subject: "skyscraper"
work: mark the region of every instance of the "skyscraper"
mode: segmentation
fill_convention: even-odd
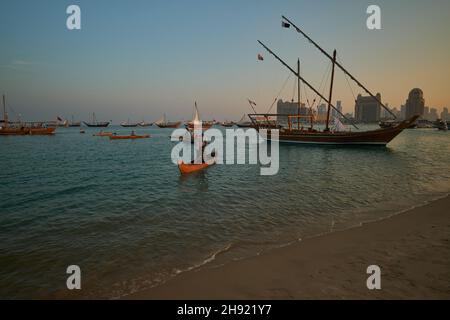
[[[355,106],[355,117],[356,121],[361,122],[369,123],[373,122],[377,122],[380,120],[381,108],[379,101],[381,101],[381,94],[377,93],[376,97],[377,97],[378,101],[372,97],[370,96],[363,96],[360,94],[358,95]]]
[[[406,109],[405,118],[407,119],[415,115],[418,115],[423,116],[424,114],[425,105],[425,101],[423,97],[423,92],[420,88],[415,88],[410,91],[408,98],[406,102]]]
[[[336,103],[335,108],[336,106],[337,111],[333,109],[332,112],[333,117],[341,117],[340,113],[343,114],[342,102],[339,99]]]
[[[441,113],[441,119],[444,120],[450,120],[449,111],[447,107],[444,107],[442,112]]]

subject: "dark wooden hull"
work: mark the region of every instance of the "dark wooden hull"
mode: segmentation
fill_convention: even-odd
[[[109,122],[104,122],[94,123],[90,123],[84,122],[85,125],[89,127],[107,127],[109,124]]]
[[[174,123],[159,124],[155,124],[160,128],[178,128],[181,123],[182,122],[176,122]]]
[[[316,144],[333,145],[376,145],[385,146],[406,128],[418,118],[414,117],[404,121],[394,127],[362,132],[314,132],[291,130],[293,131],[280,131],[278,141],[282,143]],[[270,134],[270,130],[268,130],[268,139],[271,140]]]

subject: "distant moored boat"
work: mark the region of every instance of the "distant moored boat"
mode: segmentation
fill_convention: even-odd
[[[155,122],[156,125],[160,128],[178,128],[181,123],[181,121],[175,122],[170,122],[166,120],[166,115],[164,114],[162,118]]]
[[[91,127],[107,127],[110,123],[109,121],[105,122],[100,121],[100,122],[96,120],[95,112],[94,114],[93,112],[92,122],[83,122],[86,126]]]

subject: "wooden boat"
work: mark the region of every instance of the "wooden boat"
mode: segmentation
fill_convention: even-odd
[[[29,133],[29,129],[24,127],[11,127],[5,124],[7,123],[5,121],[4,124],[1,128],[0,126],[0,135],[28,135]]]
[[[221,123],[221,126],[226,127],[232,127],[236,124],[232,121],[225,121]]]
[[[203,131],[205,131],[209,129],[213,126],[214,122],[210,121],[204,121],[200,120],[199,112],[198,109],[197,104],[195,101],[194,108],[194,113],[193,120],[188,122],[186,125],[186,128],[191,131],[193,131],[195,127],[195,126],[199,126],[201,125]]]
[[[6,105],[6,98],[4,94],[3,97],[3,111],[4,115],[3,117],[2,126],[0,126],[0,135],[25,135],[29,133],[28,129],[22,126],[10,126]]]
[[[70,127],[79,127],[81,126],[81,122],[79,120],[78,122],[74,121],[74,117],[72,115],[72,121],[67,125]]]
[[[9,122],[7,110],[6,105],[6,98],[4,94],[3,96],[4,118],[2,122],[4,124],[0,128],[0,135],[49,135],[53,134],[56,129],[56,127],[45,126],[41,123],[22,123],[21,121],[14,123]]]
[[[29,128],[29,134],[32,135],[53,135],[56,129],[57,128],[51,127],[38,127],[34,128]]]
[[[436,123],[436,128],[438,128],[438,130],[442,131],[446,131],[450,130],[450,123],[446,122],[448,121],[442,120],[437,120]]]
[[[131,134],[133,135],[112,135],[108,137],[112,140],[116,140],[133,139],[141,139],[150,138],[150,136],[149,134],[141,135],[135,135]]]
[[[246,120],[247,116],[245,113],[242,118],[236,123],[236,126],[240,128],[250,128],[255,127],[251,121],[248,121]]]
[[[153,123],[143,121],[139,123],[138,126],[141,127],[149,127],[153,125]]]
[[[394,127],[400,124],[402,122],[400,121],[391,120],[387,120],[385,121],[381,121],[379,122],[379,126],[382,128],[389,128]],[[412,122],[407,128],[409,129],[413,129],[417,127],[417,123],[416,122]]]
[[[166,120],[166,115],[164,114],[162,118],[155,122],[156,125],[160,128],[178,128],[181,123],[181,121],[175,122],[170,122]]]
[[[205,169],[210,166],[215,164],[216,163],[209,164],[205,163],[199,164],[185,164],[184,162],[180,162],[178,165],[178,169],[179,168],[181,174],[187,174],[199,171]]]
[[[110,124],[109,120],[108,122],[98,122],[96,119],[95,113],[93,113],[92,120],[91,122],[83,122],[86,126],[91,127],[106,127]]]
[[[92,136],[107,137],[111,136],[114,134],[111,132],[105,132],[101,131],[97,133],[92,134],[94,135]]]
[[[417,115],[390,127],[369,131],[332,131],[329,126],[331,109],[333,109],[344,119],[353,124],[356,129],[360,129],[331,103],[332,99],[335,66],[338,67],[361,88],[373,98],[377,103],[391,114],[395,120],[395,115],[375,96],[340,64],[336,60],[336,51],[335,49],[332,56],[324,50],[290,20],[283,16],[284,25],[291,26],[311,43],[332,62],[330,87],[328,100],[307,81],[300,75],[300,60],[297,64],[297,71],[295,71],[284,61],[263,43],[258,40],[258,43],[296,76],[298,80],[299,110],[301,105],[300,98],[300,84],[302,82],[319,97],[328,104],[326,126],[324,130],[320,131],[313,128],[314,116],[311,110],[310,115],[298,115],[262,114],[253,114],[249,116],[253,124],[258,130],[265,129],[261,121],[257,121],[258,117],[262,117],[271,121],[277,121],[281,117],[288,118],[288,128],[283,128],[279,130],[279,141],[289,143],[323,144],[346,145],[386,145],[406,128],[415,123],[419,116]],[[300,127],[300,118],[309,118],[311,126],[305,130]],[[292,119],[297,119],[297,129],[292,124]],[[271,140],[271,129],[267,129],[268,139]]]
[[[120,125],[123,127],[137,127],[138,125],[138,123],[131,123],[129,119],[128,118],[127,122],[122,122]]]

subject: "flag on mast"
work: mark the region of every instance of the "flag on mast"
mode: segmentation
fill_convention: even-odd
[[[291,25],[289,23],[282,21],[282,27],[285,28],[290,28]]]
[[[264,57],[260,54],[258,54],[257,57],[259,61],[264,61]]]

